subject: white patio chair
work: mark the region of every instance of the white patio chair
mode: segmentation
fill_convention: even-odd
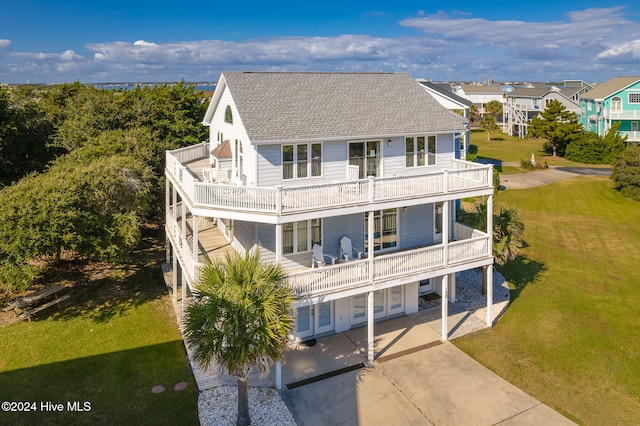
[[[347,236],[343,236],[340,241],[340,256],[343,260],[348,261],[350,257],[357,259],[361,259],[363,251],[357,249],[353,247],[351,239]]]
[[[322,246],[314,243],[312,251],[313,255],[312,262],[312,267],[319,266],[325,266],[329,263],[330,264],[335,264],[337,258],[333,256],[324,253],[322,247]],[[326,262],[328,258],[329,262]]]

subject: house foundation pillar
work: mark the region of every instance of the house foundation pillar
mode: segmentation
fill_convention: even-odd
[[[442,305],[441,334],[441,338],[444,342],[448,340],[448,275],[444,275],[441,279],[441,290],[442,294],[441,297]]]
[[[367,359],[369,364],[372,364],[374,361],[374,292],[370,291],[367,295],[367,340],[368,344],[367,349]]]
[[[493,323],[492,316],[493,292],[493,265],[486,266],[487,292],[487,325],[491,328]]]

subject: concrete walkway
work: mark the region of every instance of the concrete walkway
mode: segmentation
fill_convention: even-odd
[[[454,425],[537,424],[569,425],[573,423],[556,412],[494,374],[448,342],[442,342],[437,331],[426,321],[423,312],[389,321],[376,324],[375,339],[376,362],[368,368],[362,364],[365,358],[366,329],[358,329],[319,339],[316,345],[286,352],[287,361],[283,368],[283,380],[290,388],[281,392],[282,397],[299,425]],[[314,379],[296,382],[297,378],[308,377],[310,370],[321,374]]]

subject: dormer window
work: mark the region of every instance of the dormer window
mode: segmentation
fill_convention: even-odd
[[[225,111],[225,115],[224,119],[225,123],[233,123],[233,117],[231,107],[228,105],[227,104]]]

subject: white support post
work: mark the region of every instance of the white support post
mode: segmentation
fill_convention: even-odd
[[[367,332],[368,338],[367,355],[368,363],[371,364],[374,362],[374,292],[370,291],[367,295]]]
[[[487,279],[487,326],[492,327],[493,320],[492,317],[493,292],[493,265],[487,265],[487,271],[486,275]]]
[[[449,216],[449,203],[450,202],[446,201],[442,203],[443,207],[442,222],[443,248],[445,265],[448,266],[449,264],[448,252],[448,248],[450,236],[450,222],[451,218]]]
[[[374,256],[374,212],[369,210],[368,215],[368,227],[367,231],[368,235],[368,240],[367,253],[369,265],[369,280],[370,284],[373,284],[374,276],[374,262],[373,264]]]
[[[173,302],[177,302],[178,298],[177,294],[178,266],[177,261],[177,257],[175,252],[176,248],[172,247],[173,254],[172,259],[172,290]]]
[[[275,224],[275,233],[276,248],[275,259],[278,264],[282,259],[282,224]],[[281,362],[277,361],[275,365],[275,373],[276,389],[278,390],[282,389],[282,373]],[[294,321],[298,321],[295,318]],[[278,193],[281,194],[280,190]]]
[[[167,178],[165,188],[165,223],[169,223],[169,218],[171,206],[171,194],[170,187],[171,183]],[[169,241],[169,238],[167,238],[166,246],[165,251],[166,249],[165,258],[166,262],[168,265],[171,261],[170,251],[171,249]]]
[[[450,273],[449,276],[448,286],[449,290],[449,296],[448,300],[452,303],[456,302],[456,278],[455,273]]]
[[[442,317],[441,324],[442,322],[441,333],[441,337],[443,341],[448,341],[448,275],[441,276],[441,288],[442,296],[441,294],[442,308]]]
[[[187,294],[187,282],[186,277],[184,271],[183,270],[182,274],[181,284],[182,288],[181,313],[181,319],[180,323],[183,330],[184,329],[184,325],[186,313],[186,308],[187,308],[186,304]]]
[[[489,237],[489,247],[488,251],[490,256],[492,253],[492,247],[493,241],[492,237],[493,233],[493,195],[489,195],[487,199],[487,229],[486,231]]]
[[[275,240],[276,244],[275,251],[276,249],[275,258],[276,262],[280,262],[282,259],[282,242],[283,244],[282,237],[282,224],[276,224],[275,227]]]
[[[276,361],[275,366],[276,385],[276,389],[278,390],[282,389],[282,380],[281,363],[280,361]]]
[[[193,264],[196,265],[198,264],[199,256],[199,243],[198,234],[199,220],[199,216],[194,215],[192,216],[193,222],[193,245],[192,249],[193,259]],[[195,271],[191,272],[195,274]]]

